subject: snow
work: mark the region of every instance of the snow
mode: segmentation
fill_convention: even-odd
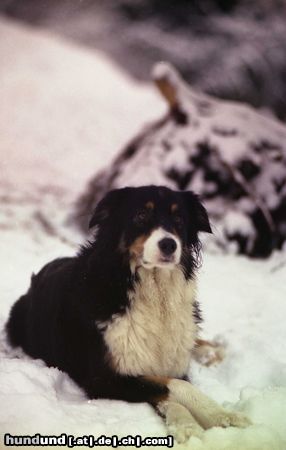
[[[114,154],[138,129],[144,123],[161,113],[164,108],[154,91],[144,85],[138,85],[121,72],[105,57],[99,52],[96,59],[94,53],[67,43],[59,38],[4,20],[0,18],[0,79],[1,91],[0,114],[0,153],[5,152],[5,157],[0,162],[0,169],[7,180],[12,184],[14,167],[21,165],[21,181],[26,185],[31,182],[39,188],[46,179],[35,178],[35,171],[45,170],[45,174],[54,180],[54,186],[66,187],[78,191],[80,185],[99,168],[108,163]],[[18,178],[14,183],[20,183]]]
[[[10,49],[10,62],[4,70],[1,63],[0,79],[6,81],[3,85],[3,100],[0,105],[1,117],[7,112],[8,120],[0,119],[1,135],[0,151],[2,163],[6,161],[4,177],[0,185],[0,263],[1,267],[0,288],[0,434],[57,434],[66,433],[78,436],[86,434],[111,436],[115,434],[121,435],[164,436],[166,432],[163,422],[147,404],[132,405],[125,402],[105,400],[87,400],[80,389],[64,374],[9,348],[3,329],[13,302],[27,290],[31,273],[39,270],[43,264],[55,257],[74,254],[76,245],[81,242],[81,236],[64,224],[63,219],[68,213],[68,204],[75,191],[89,175],[89,169],[99,167],[107,156],[101,152],[96,156],[93,152],[101,141],[107,139],[110,155],[132,131],[133,125],[148,116],[153,95],[147,87],[139,87],[124,77],[102,55],[87,52],[46,35],[3,22],[0,31]],[[268,261],[255,261],[242,257],[212,253],[207,251],[199,276],[198,296],[204,313],[203,337],[220,340],[226,344],[226,355],[223,363],[207,368],[196,363],[189,369],[194,383],[210,396],[227,407],[247,414],[253,422],[252,426],[244,430],[215,428],[205,432],[202,440],[193,437],[184,445],[175,445],[179,449],[206,450],[284,450],[286,446],[286,356],[285,300],[286,296],[284,254],[276,252]],[[73,117],[65,91],[65,105],[60,105],[61,90],[74,82],[76,99],[80,99],[83,72],[87,78],[83,84],[84,98],[96,99],[102,89],[112,92],[114,86],[122,85],[114,99],[105,94],[101,100],[104,110],[93,110],[95,124],[100,123],[93,132],[94,140],[90,147],[79,132],[72,130]],[[25,100],[23,85],[26,75],[35,85],[33,107]],[[86,109],[81,114],[77,103],[76,120],[82,122],[82,128],[85,132]],[[100,89],[93,82],[98,67],[102,74]],[[4,58],[5,46],[0,38],[0,59]],[[58,63],[67,56],[67,71]],[[44,96],[46,83],[55,86]],[[71,71],[72,63],[78,64],[76,74]],[[40,213],[52,228],[46,227],[46,222],[38,219]],[[72,131],[62,133],[62,123]],[[78,168],[77,173],[70,177],[72,167]],[[44,66],[43,74],[33,73]],[[110,125],[118,130],[114,134],[110,132]],[[139,106],[143,115],[134,114]],[[43,111],[45,101],[51,106]],[[58,70],[62,72],[57,84]],[[86,68],[80,74],[79,66]],[[63,153],[56,157],[61,147]],[[43,134],[48,140],[41,141]],[[18,52],[23,55],[17,60]],[[86,154],[83,162],[83,150]]]
[[[277,255],[267,262],[254,262],[238,256],[206,254],[199,278],[199,296],[205,317],[203,337],[223,340],[227,344],[225,360],[217,366],[207,368],[195,363],[190,372],[194,382],[207,394],[230,408],[246,413],[255,424],[247,430],[225,429],[215,429],[205,432],[202,442],[193,437],[185,448],[198,449],[253,449],[282,450],[286,444],[285,420],[286,408],[286,358],[285,345],[286,333],[283,315],[286,288],[282,281],[285,277],[285,269],[271,272],[281,256]],[[59,434],[63,433],[80,435],[89,434],[111,436],[115,434],[124,435],[165,436],[165,430],[161,421],[148,405],[130,405],[124,402],[105,400],[87,401],[83,394],[67,376],[56,369],[49,369],[40,361],[34,361],[25,356],[18,358],[2,343],[0,370],[0,432],[35,434],[39,432],[46,434]],[[1,329],[6,319],[10,306],[27,288],[31,271],[37,271],[47,261],[58,256],[73,254],[74,250],[57,239],[47,237],[40,242],[34,241],[32,233],[25,233],[21,230],[2,231],[0,251],[4,275],[1,279]]]

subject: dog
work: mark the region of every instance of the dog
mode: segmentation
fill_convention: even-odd
[[[138,188],[128,187],[111,191],[98,203],[90,221],[90,228],[96,227],[95,239],[82,247],[77,256],[57,259],[45,265],[37,275],[32,275],[30,289],[12,307],[6,327],[9,342],[14,347],[20,346],[30,357],[42,359],[48,366],[56,367],[65,372],[83,389],[89,399],[103,398],[124,400],[130,402],[149,402],[165,420],[169,431],[180,443],[192,435],[201,436],[203,430],[215,426],[247,426],[250,422],[243,415],[227,411],[202,393],[188,381],[188,370],[198,336],[200,317],[200,310],[196,298],[196,270],[199,265],[201,247],[198,232],[212,233],[206,210],[193,192],[174,191],[163,186],[143,186]]]

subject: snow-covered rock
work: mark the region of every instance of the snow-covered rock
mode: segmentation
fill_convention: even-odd
[[[191,189],[200,194],[211,217],[217,241],[221,246],[254,256],[268,256],[273,249],[282,247],[286,237],[286,127],[278,121],[260,113],[248,106],[235,102],[218,100],[190,88],[179,76],[173,67],[165,63],[161,63],[155,66],[153,76],[161,91],[169,103],[169,112],[161,119],[148,126],[128,144],[124,148],[112,164],[95,176],[79,199],[76,214],[82,227],[87,224],[87,220],[83,220],[92,209],[100,197],[110,189],[128,185],[159,184],[182,190]]]

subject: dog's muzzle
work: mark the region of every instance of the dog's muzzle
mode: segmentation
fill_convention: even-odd
[[[167,267],[171,268],[179,263],[181,258],[181,254],[182,248],[180,240],[177,236],[161,228],[154,230],[145,242],[143,247],[142,264],[145,268],[163,267],[167,268]]]

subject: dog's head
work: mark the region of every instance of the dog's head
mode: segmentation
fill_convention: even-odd
[[[206,211],[196,195],[192,192],[174,191],[168,188],[159,186],[145,186],[136,188],[130,187],[110,191],[98,204],[90,221],[90,227],[97,226],[98,230],[97,240],[101,240],[107,248],[123,253],[128,258],[133,267],[144,266],[147,270],[156,267],[171,269],[180,264],[184,264],[184,260],[198,251],[199,245],[198,232],[202,231],[211,233],[211,229]]]

